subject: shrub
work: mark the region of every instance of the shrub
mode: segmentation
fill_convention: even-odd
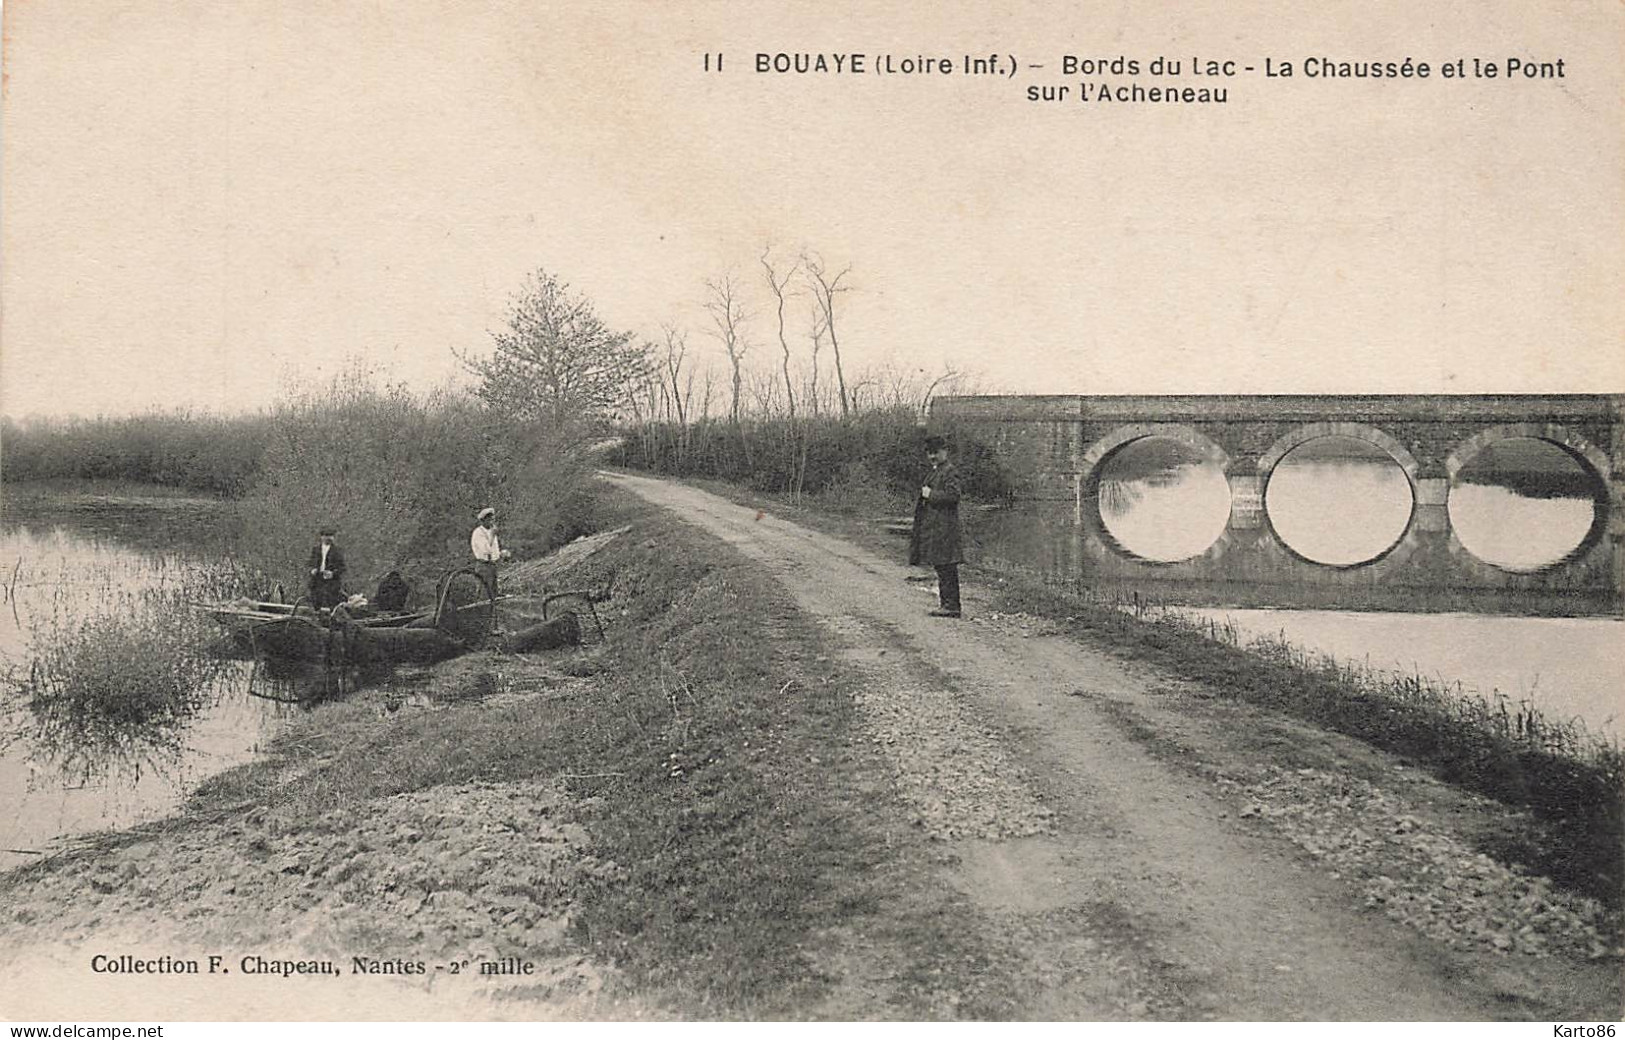
[[[860,459],[846,466],[829,486],[819,496],[821,504],[843,514],[861,516],[880,516],[907,507],[907,503],[871,465]]]
[[[838,487],[849,491],[858,465],[865,479],[905,505],[911,502],[925,468],[923,449],[925,431],[909,408],[859,412],[847,418],[758,419],[736,424],[707,420],[685,426],[674,423],[649,423],[628,431],[613,461],[621,465],[675,475],[720,479],[766,492],[819,495]],[[947,431],[968,497],[983,501],[1005,501],[1014,489],[1009,474],[991,450],[973,440]]]
[[[479,508],[497,508],[505,546],[525,555],[539,555],[578,532],[589,512],[590,475],[563,437],[501,416],[463,395],[442,391],[419,397],[398,386],[379,386],[364,371],[352,370],[322,389],[291,395],[271,414],[262,476],[241,501],[245,555],[266,574],[291,576],[302,589],[308,555],[320,526],[332,523],[347,560],[346,589],[370,593],[389,570],[437,573],[469,559],[468,539]]]

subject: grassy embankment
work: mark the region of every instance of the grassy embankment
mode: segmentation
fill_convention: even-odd
[[[541,660],[484,653],[453,662],[434,680],[443,699],[458,690],[519,688],[550,666],[593,675],[567,693],[506,698],[499,704],[460,699],[438,711],[384,715],[366,698],[324,706],[276,744],[272,757],[205,783],[191,809],[207,817],[273,801],[279,818],[306,821],[389,796],[478,780],[504,782],[561,777],[575,795],[595,797],[593,856],[625,868],[576,892],[575,941],[621,969],[621,978],[642,999],[684,1017],[863,1017],[1008,1016],[1017,998],[987,952],[976,947],[975,911],[925,878],[932,867],[892,788],[889,771],[855,723],[852,685],[781,590],[721,544],[617,492],[600,509],[600,526],[631,523],[633,529],[565,578],[570,585],[607,591],[608,643],[589,654]],[[886,952],[886,989],[898,1003],[852,1004],[825,966],[835,953],[852,960],[873,947]]]
[[[1309,651],[1278,638],[1244,642],[1235,630],[1171,610],[1137,615],[1114,603],[1093,601],[1041,584],[1023,575],[974,566],[966,568],[967,581],[992,590],[991,609],[1037,615],[1060,623],[1069,636],[1113,655],[1154,665],[1223,696],[1269,709],[1357,738],[1426,769],[1450,783],[1533,813],[1537,826],[1518,834],[1500,834],[1485,851],[1503,861],[1521,864],[1618,911],[1625,896],[1625,753],[1617,743],[1574,724],[1549,721],[1536,708],[1471,694],[1442,679],[1393,674]],[[872,519],[906,511],[907,498],[815,496],[792,501],[788,495],[751,491],[717,481],[699,481],[708,490],[840,536],[894,559],[904,555],[903,540],[880,529]]]

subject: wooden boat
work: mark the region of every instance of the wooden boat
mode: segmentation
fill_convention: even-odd
[[[487,596],[459,604],[452,601],[451,592],[458,577],[483,592],[483,580],[471,568],[460,568],[442,577],[435,610],[379,612],[345,602],[331,609],[316,609],[304,598],[292,604],[246,599],[199,607],[227,629],[247,649],[259,655],[339,666],[352,663],[429,662],[441,660],[477,646],[490,634],[496,601]]]
[[[431,663],[449,658],[472,648],[470,643],[443,629],[432,625],[410,625],[395,627],[358,628],[352,631],[350,642],[346,649],[349,662],[360,664],[389,663]]]
[[[430,663],[452,657],[471,648],[471,643],[430,623],[372,627],[340,620],[323,625],[309,618],[291,618],[284,621],[269,623],[255,630],[253,637],[258,651],[267,655],[335,665],[355,664]]]
[[[281,631],[295,632],[308,626],[326,629],[331,622],[331,611],[314,609],[306,602],[296,604],[240,599],[225,603],[200,605],[199,609],[213,618],[246,648],[265,638],[278,639],[273,633]],[[432,617],[432,611],[365,612],[347,610],[349,621],[364,628],[397,628]]]
[[[473,641],[436,624],[434,612],[350,616],[342,607],[335,611],[269,611],[211,608],[207,611],[221,621],[253,653],[277,658],[332,664],[440,661],[470,648]]]

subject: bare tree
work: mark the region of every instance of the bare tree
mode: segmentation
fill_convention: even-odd
[[[687,353],[687,333],[671,323],[663,323],[661,328],[664,339],[661,359],[661,363],[672,397],[678,423],[686,428],[688,420],[687,406],[692,393],[692,367],[688,373],[688,394],[684,395],[681,378]]]
[[[962,391],[970,377],[967,373],[945,363],[940,373],[933,375],[923,368],[912,368],[901,366],[894,360],[888,360],[864,371],[859,382],[854,384],[852,394],[855,408],[858,404],[860,390],[872,387],[879,405],[888,408],[909,408],[923,419],[933,398],[941,391]]]
[[[654,456],[654,430],[652,417],[646,422],[641,404],[641,396],[647,387],[628,382],[625,387],[626,405],[632,417],[634,427],[637,431],[645,460],[652,460]]]
[[[786,288],[799,270],[799,263],[793,263],[781,279],[775,269],[770,258],[771,247],[765,247],[760,259],[766,280],[777,304],[777,330],[782,352],[782,367],[788,413],[788,417],[793,421],[795,417],[795,398],[791,374],[791,351],[785,335],[785,322]]]
[[[877,366],[872,366],[862,373],[868,383],[872,384],[877,388],[878,398],[882,407],[899,407],[908,403],[913,397],[913,385],[918,382],[917,373],[924,370],[912,371],[899,367],[894,359],[886,359]]]
[[[843,418],[849,416],[851,407],[845,379],[835,322],[836,296],[840,293],[849,291],[850,287],[841,285],[842,280],[850,273],[850,265],[831,277],[823,260],[815,254],[802,253],[801,263],[807,275],[807,282],[822,313],[824,329],[830,339],[834,360]]]
[[[820,355],[825,327],[822,307],[815,302],[812,307],[810,336],[812,344],[811,349],[811,372],[809,396],[811,411],[815,416],[821,413],[821,399],[819,389],[819,379],[821,364]]]
[[[704,377],[702,403],[700,414],[701,419],[710,420],[710,412],[716,380],[716,374],[713,366],[709,362],[703,371]]]
[[[707,280],[705,284],[709,296],[704,305],[715,326],[714,334],[722,345],[731,365],[732,375],[732,396],[729,419],[737,425],[743,379],[741,365],[750,345],[744,334],[743,325],[748,316],[739,297],[739,289],[731,272],[718,279]]]
[[[656,377],[660,383],[662,398],[669,401],[668,418],[676,418],[673,447],[677,466],[681,469],[689,453],[691,439],[689,406],[692,398],[694,378],[693,365],[684,371],[688,353],[686,332],[672,323],[662,323],[663,344],[651,348],[651,353],[658,357],[659,371]]]
[[[942,373],[937,376],[928,384],[918,400],[916,412],[918,423],[924,424],[928,416],[932,400],[939,389],[952,389],[963,380],[965,374],[953,368],[951,364],[945,363]]]
[[[744,384],[753,414],[759,417],[769,416],[775,411],[779,397],[779,388],[777,376],[757,369],[746,372]]]
[[[605,422],[626,399],[630,388],[641,382],[649,366],[645,346],[634,343],[631,333],[611,331],[596,314],[590,302],[547,271],[538,269],[511,301],[506,328],[491,334],[496,346],[489,358],[460,357],[467,368],[481,380],[476,394],[505,415],[555,428]]]
[[[854,383],[850,390],[851,408],[861,411],[864,392],[878,386],[878,381],[873,378],[864,378]]]

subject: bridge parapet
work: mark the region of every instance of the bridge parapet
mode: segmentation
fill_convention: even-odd
[[[1625,395],[1134,396],[946,397],[932,402],[932,425],[973,438],[991,447],[1018,477],[1019,500],[980,533],[982,551],[991,559],[1040,570],[1055,580],[1197,603],[1555,614],[1622,614],[1625,602]],[[1316,453],[1360,455],[1397,471],[1389,483],[1408,494],[1408,516],[1395,513],[1396,536],[1386,548],[1360,560],[1326,560],[1296,549],[1283,511],[1272,506]],[[1207,549],[1176,559],[1147,558],[1113,533],[1111,512],[1102,510],[1103,483],[1113,495],[1137,494],[1111,477],[1133,450],[1222,474],[1229,512]],[[1535,543],[1550,536],[1541,517],[1560,515],[1575,530],[1572,547],[1537,566],[1496,556],[1523,535],[1512,524],[1534,525],[1526,532]],[[1498,487],[1485,475],[1492,462],[1517,468],[1516,487]]]

